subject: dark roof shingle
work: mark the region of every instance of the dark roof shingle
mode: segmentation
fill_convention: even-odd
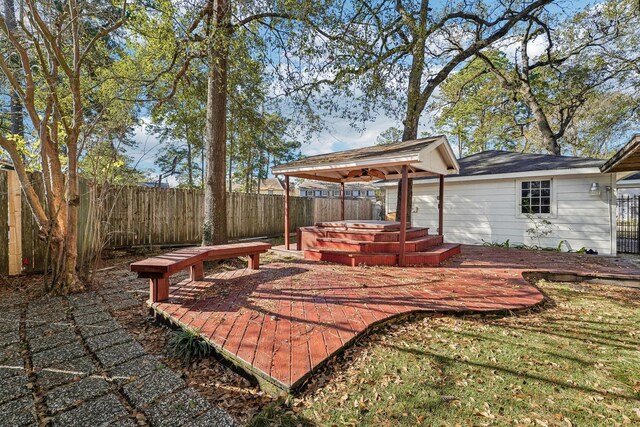
[[[458,176],[475,176],[525,172],[549,170],[564,169],[587,168],[598,168],[605,163],[605,159],[601,159],[543,154],[520,153],[496,150],[489,150],[465,157],[458,160],[460,167],[460,172]]]

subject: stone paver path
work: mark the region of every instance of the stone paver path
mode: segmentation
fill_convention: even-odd
[[[18,301],[0,301],[0,426],[23,426],[40,425],[63,426],[133,426],[140,425],[163,426],[231,426],[236,424],[226,412],[212,406],[193,389],[188,387],[180,376],[162,364],[159,359],[148,354],[111,315],[110,311],[136,306],[141,302],[116,284],[112,287],[96,292],[88,292],[67,297],[45,298],[29,303]]]

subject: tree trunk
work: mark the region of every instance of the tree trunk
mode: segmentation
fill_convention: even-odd
[[[22,102],[18,93],[14,90],[10,90],[10,112],[11,134],[24,137],[24,132],[23,111]],[[4,12],[6,25],[9,32],[15,33],[17,27],[15,13],[14,0],[4,0]],[[10,65],[14,66],[14,72],[19,75],[20,64],[17,55],[14,55]]]
[[[232,191],[232,182],[233,160],[234,138],[234,134],[233,127],[231,131],[229,134],[229,153],[228,176],[228,192],[231,193]],[[231,116],[231,121],[232,123],[233,118]]]
[[[207,128],[207,167],[204,206],[203,245],[212,245],[227,243],[227,215],[225,182],[226,166],[226,131],[228,55],[228,48],[227,44],[231,33],[230,20],[230,8],[227,0],[220,0],[214,3],[213,18],[213,29],[208,52]]]
[[[189,188],[193,188],[194,184],[193,175],[193,167],[192,150],[192,146],[190,142],[188,133],[188,129],[185,129],[186,131],[185,135],[187,147],[187,162],[188,174],[188,178]]]
[[[534,115],[537,127],[542,137],[545,148],[551,153],[557,155],[561,155],[561,150],[556,135],[553,131],[546,115],[542,109],[534,95],[531,91],[531,89],[527,84],[523,84],[522,88],[519,90],[522,97],[531,110]]]

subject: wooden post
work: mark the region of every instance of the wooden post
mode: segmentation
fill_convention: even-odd
[[[259,262],[260,253],[255,253],[257,254],[253,254],[249,255],[248,269],[252,270],[258,270],[259,268],[260,260]]]
[[[402,267],[405,266],[406,238],[407,217],[408,197],[408,169],[407,165],[403,165],[402,168],[401,191],[400,218],[399,248],[398,265]]]
[[[190,280],[193,281],[202,280],[204,277],[204,268],[203,261],[199,263],[195,264],[190,267]]]
[[[442,236],[443,236],[443,221],[444,199],[444,175],[440,174],[442,175],[439,175],[439,205],[438,203],[439,211],[439,221],[438,234]]]
[[[8,275],[19,275],[22,271],[22,211],[21,188],[16,171],[9,171],[7,175],[8,209],[9,242],[8,249]]]
[[[341,220],[344,221],[345,219],[345,183],[341,181],[340,185],[340,189],[341,207]]]
[[[166,300],[169,298],[169,279],[164,277],[159,278],[150,278],[150,301],[153,303]]]
[[[285,189],[284,208],[285,212],[284,219],[284,233],[285,249],[289,251],[290,239],[289,233],[290,221],[290,216],[289,193],[290,185],[289,180],[289,176],[285,174]]]

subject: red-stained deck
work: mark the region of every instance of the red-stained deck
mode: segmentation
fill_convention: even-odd
[[[285,390],[297,387],[325,361],[373,325],[395,316],[418,311],[457,312],[481,312],[523,309],[542,302],[544,295],[522,278],[523,271],[546,271],[608,276],[612,274],[636,278],[640,276],[640,271],[605,258],[541,252],[474,247],[465,247],[462,254],[440,267],[384,267],[358,268],[299,260],[293,262],[268,264],[257,270],[238,270],[217,274],[195,282],[183,282],[171,287],[170,300],[152,305],[153,309],[184,327],[194,328],[225,356],[244,369]]]

